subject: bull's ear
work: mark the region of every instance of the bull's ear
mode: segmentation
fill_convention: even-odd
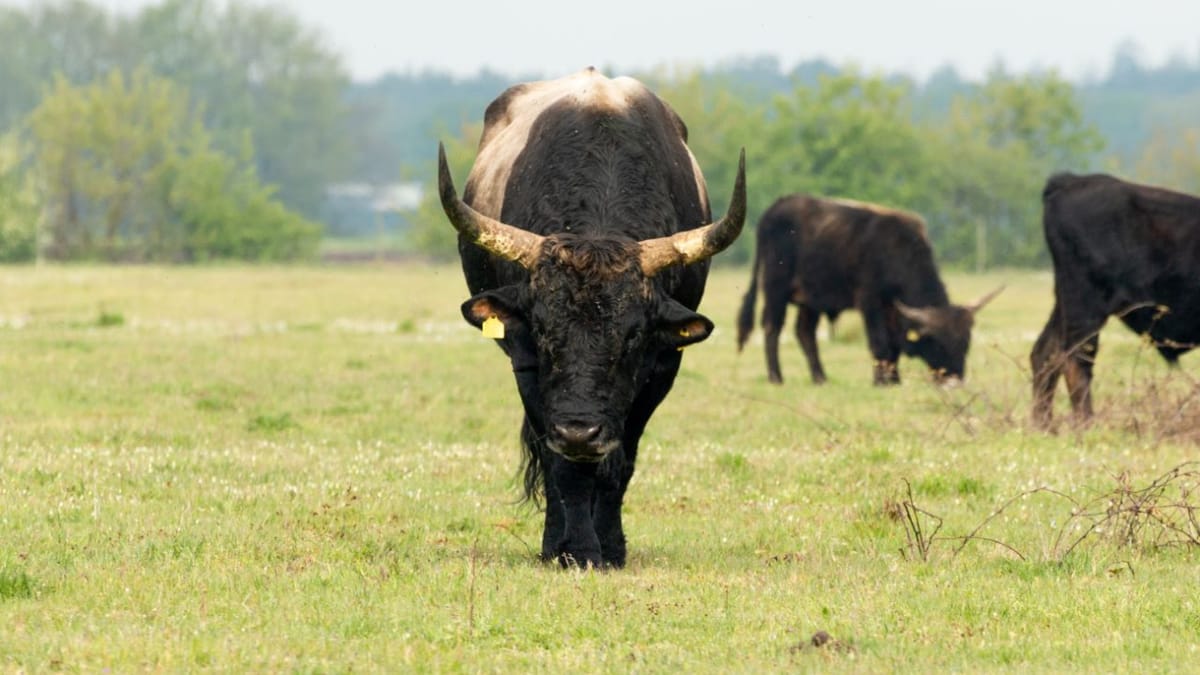
[[[484,322],[492,318],[496,318],[508,328],[514,328],[518,322],[524,321],[524,314],[522,308],[522,296],[519,286],[511,285],[486,291],[472,297],[462,304],[461,309],[463,315],[467,322],[476,327],[482,329]]]
[[[661,342],[668,347],[681,348],[704,340],[711,334],[714,325],[708,318],[687,308],[675,300],[669,299],[660,306],[657,329],[657,333]]]

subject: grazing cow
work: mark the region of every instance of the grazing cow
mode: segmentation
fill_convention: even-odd
[[[936,267],[923,220],[914,214],[860,202],[793,195],[778,199],[763,215],[758,225],[756,256],[750,286],[745,295],[738,320],[738,350],[742,349],[752,329],[757,289],[761,284],[765,298],[762,316],[769,381],[782,383],[777,344],[789,301],[798,307],[795,332],[808,363],[813,382],[819,384],[827,380],[818,353],[815,330],[821,313],[832,318],[847,308],[857,308],[862,314],[869,346],[874,358],[874,384],[899,383],[897,360],[901,353],[923,358],[938,380],[962,378],[975,314],[1000,288],[969,306],[951,305]]]
[[[1064,374],[1075,417],[1082,422],[1093,414],[1090,386],[1099,343],[1098,334],[1110,315],[1116,315],[1132,330],[1147,337],[1171,365],[1200,340],[1200,198],[1158,188],[1126,182],[1110,176],[1059,174],[1049,178],[1043,192],[1043,229],[1054,265],[1055,303],[1050,318],[1031,351],[1035,422],[1045,427],[1051,423],[1053,398],[1059,377]]]
[[[707,338],[714,324],[696,311],[704,290],[709,258],[732,243],[741,231],[745,214],[744,151],[727,216],[712,224],[704,177],[686,144],[687,129],[672,108],[636,80],[624,78],[609,79],[591,68],[566,78],[514,85],[488,106],[477,157],[460,201],[456,194],[443,152],[439,147],[439,187],[442,206],[459,235],[460,257],[471,296],[461,307],[466,320],[494,338],[510,359],[525,413],[521,434],[525,453],[525,495],[530,499],[546,498],[541,556],[565,565],[622,567],[627,559],[621,518],[622,501],[633,472],[640,437],[651,415],[670,390],[681,362],[681,348]]]

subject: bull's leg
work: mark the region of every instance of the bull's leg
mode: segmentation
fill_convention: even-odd
[[[1033,380],[1033,421],[1039,427],[1045,429],[1050,427],[1053,415],[1053,400],[1066,356],[1062,347],[1061,329],[1056,306],[1032,349],[1030,357]]]
[[[820,313],[802,303],[798,306],[798,312],[795,325],[796,336],[805,355],[809,367],[812,380],[815,384],[821,384],[827,380],[820,360],[816,336],[816,330],[820,317]]]
[[[549,557],[545,553],[550,527],[544,534],[544,557],[558,560],[562,566],[598,567],[602,563],[600,543],[594,528],[592,510],[596,484],[597,464],[568,461],[560,456],[547,457],[546,491],[547,495],[547,522],[549,526],[553,499],[562,514],[562,527],[560,535],[551,545]]]
[[[621,514],[624,496],[634,472],[640,439],[653,413],[671,389],[681,361],[681,353],[676,350],[660,356],[653,372],[634,400],[625,423],[622,448],[603,465],[603,475],[598,477],[594,516],[596,531],[600,541],[603,563],[618,569],[626,564],[626,538],[624,533]]]
[[[532,464],[532,475],[529,468],[526,469],[525,486],[527,497],[532,499],[537,489],[537,482],[541,482],[544,488],[545,508],[541,554],[541,558],[546,561],[556,560],[559,553],[558,547],[565,534],[565,514],[561,497],[555,482],[549,476],[547,468],[552,460],[553,453],[546,448],[527,416],[522,428],[522,440],[526,451],[531,456],[526,460]]]
[[[1086,422],[1094,414],[1090,389],[1095,358],[1098,352],[1099,342],[1098,334],[1093,333],[1079,344],[1068,354],[1064,370],[1065,379],[1076,422]]]
[[[781,384],[783,379],[779,362],[779,336],[783,329],[788,301],[788,295],[773,289],[769,285],[764,288],[764,304],[761,322],[764,334],[764,342],[769,381],[776,384]]]
[[[867,334],[869,347],[874,359],[874,367],[873,376],[875,385],[886,385],[899,384],[900,380],[897,366],[900,350],[891,336],[888,329],[886,312],[880,307],[864,307],[862,309],[864,325]]]
[[[597,479],[597,486],[593,507],[593,516],[604,565],[616,568],[625,567],[627,553],[626,542],[621,515],[624,495],[634,472],[634,464],[622,456],[613,456],[606,463]],[[619,449],[614,455],[624,455]]]

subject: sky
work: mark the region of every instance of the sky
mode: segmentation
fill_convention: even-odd
[[[1200,62],[1200,0],[779,0],[694,0],[687,2],[648,0],[608,0],[586,3],[561,0],[278,0],[269,3],[289,8],[324,35],[328,45],[340,53],[355,79],[372,79],[388,71],[408,72],[433,69],[467,77],[485,67],[502,74],[558,76],[592,64],[614,75],[659,66],[708,66],[743,57],[774,54],[785,69],[808,59],[824,58],[838,65],[855,64],[867,71],[903,72],[922,78],[948,63],[968,78],[979,79],[1000,60],[1011,71],[1052,68],[1072,79],[1104,76],[1118,44],[1132,40],[1144,65],[1160,65],[1173,55]],[[91,0],[115,10],[130,11],[149,3],[145,0]],[[39,0],[0,0],[0,4],[28,5]]]

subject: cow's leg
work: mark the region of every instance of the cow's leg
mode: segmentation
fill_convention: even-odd
[[[626,564],[626,542],[621,515],[624,495],[634,472],[634,462],[625,456],[623,450],[618,450],[606,461],[597,478],[593,507],[593,519],[600,547],[602,561],[605,566],[620,568]]]
[[[541,552],[541,558],[546,561],[555,560],[558,556],[559,542],[563,539],[565,530],[565,515],[560,494],[555,483],[550,477],[547,470],[553,453],[543,444],[528,415],[522,427],[522,442],[528,455],[525,482],[526,498],[533,498],[540,482],[544,492],[545,504],[544,525]]]
[[[546,487],[547,499],[547,524],[551,521],[552,500],[561,509],[562,525],[560,536],[551,545],[551,555],[545,557],[558,560],[563,566],[598,567],[602,563],[600,543],[594,527],[592,513],[598,464],[592,463],[572,462],[556,454],[547,457]],[[543,546],[545,550],[550,527],[546,528]]]
[[[788,298],[787,294],[776,289],[770,284],[765,284],[764,289],[764,304],[761,322],[764,334],[764,342],[769,381],[778,384],[783,382],[779,360],[779,338],[784,326]]]
[[[825,383],[826,377],[820,360],[816,336],[816,330],[820,317],[820,313],[805,304],[801,303],[798,306],[798,312],[795,325],[796,336],[805,355],[810,371],[812,381],[817,384]]]
[[[1032,349],[1030,357],[1033,380],[1033,419],[1035,424],[1042,428],[1049,428],[1053,414],[1053,400],[1058,381],[1061,374],[1066,356],[1062,345],[1061,324],[1056,306]]]
[[[681,361],[681,355],[678,351],[661,356],[655,366],[655,370],[636,397],[625,423],[622,449],[602,465],[602,475],[598,477],[594,514],[595,528],[600,541],[603,563],[613,567],[623,567],[626,562],[626,539],[623,529],[621,514],[624,496],[634,472],[640,439],[652,414],[671,389]]]
[[[1064,371],[1065,380],[1076,422],[1085,422],[1093,416],[1093,408],[1090,387],[1092,379],[1093,368],[1099,345],[1098,327],[1084,338],[1073,343],[1074,347],[1067,356]]]
[[[881,307],[869,307],[865,306],[861,309],[870,350],[874,359],[874,384],[879,385],[899,384],[900,380],[897,366],[900,350],[892,338],[888,329],[886,311]]]

